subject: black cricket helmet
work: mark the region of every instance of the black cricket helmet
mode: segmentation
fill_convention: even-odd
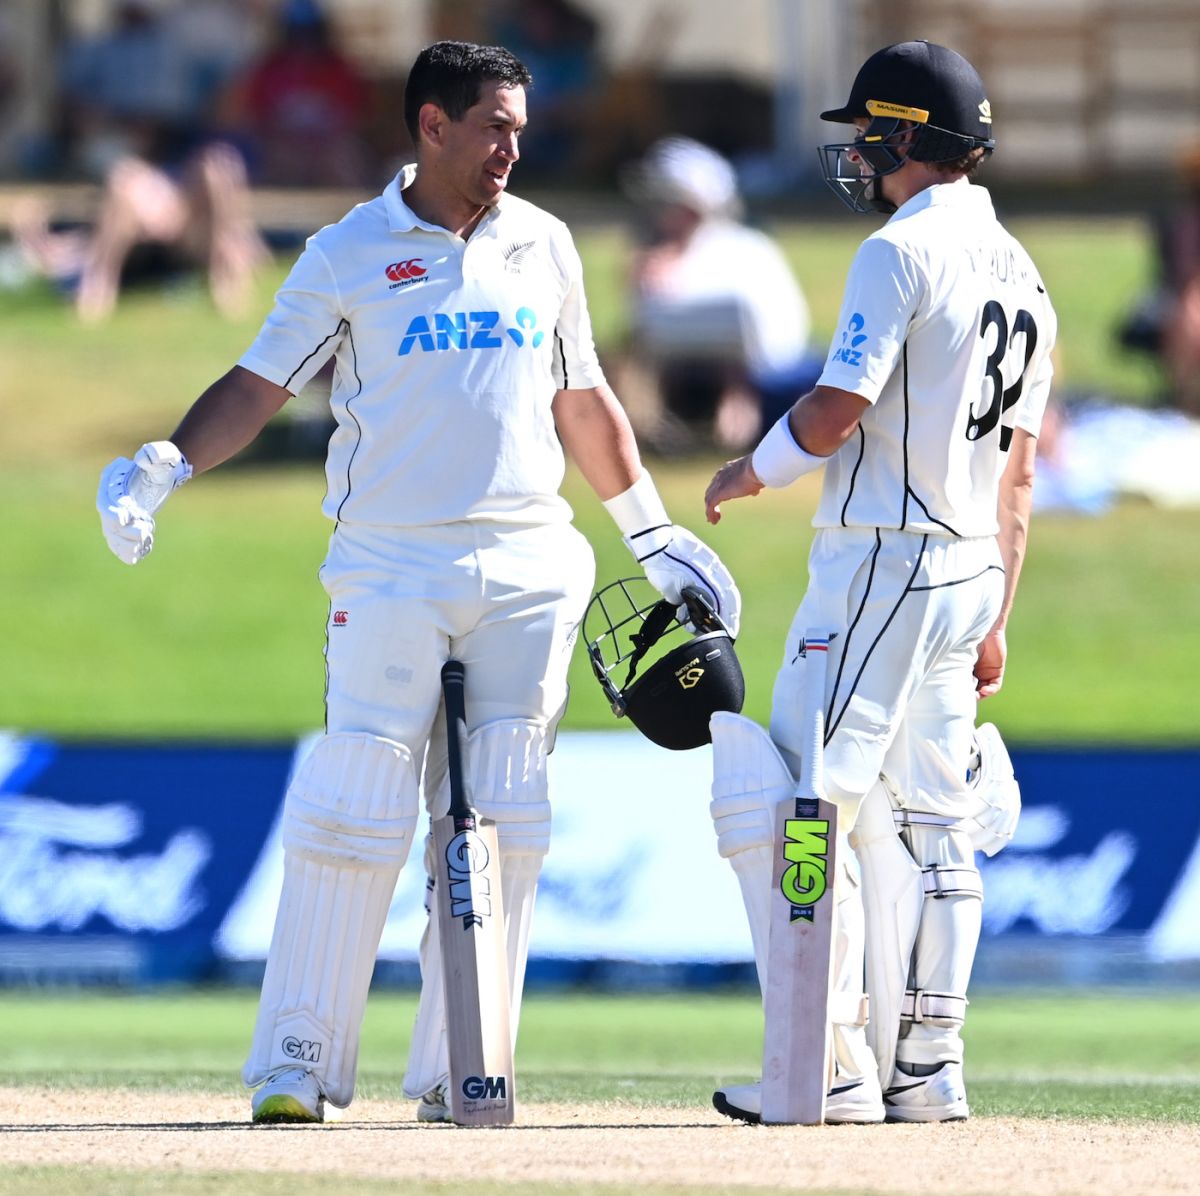
[[[701,590],[686,586],[682,593],[687,622],[680,622],[675,604],[664,598],[642,577],[621,579],[597,591],[585,613],[582,631],[593,670],[618,717],[626,716],[651,741],[670,750],[687,750],[712,741],[708,722],[715,711],[741,712],[745,693],[744,677],[730,635]]]
[[[952,49],[925,41],[910,41],[886,47],[869,57],[857,73],[846,105],[820,113],[822,120],[848,124],[861,117],[870,122],[857,140],[849,143],[832,143],[819,147],[823,176],[836,194],[856,212],[896,210],[882,195],[878,180],[903,166],[906,155],[899,153],[899,145],[909,145],[907,157],[924,162],[953,161],[980,147],[988,155],[994,148],[991,108],[982,81],[972,64]],[[911,122],[916,131],[910,135],[904,122]],[[860,163],[869,168],[864,178]]]

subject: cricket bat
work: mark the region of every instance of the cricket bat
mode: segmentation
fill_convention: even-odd
[[[515,1113],[514,1067],[509,1004],[510,997],[497,834],[494,822],[479,817],[470,802],[464,776],[463,747],[465,740],[465,668],[460,661],[448,660],[441,673],[446,715],[450,801],[447,816],[434,820],[433,833],[438,870],[436,890],[438,930],[441,948],[449,1056],[449,1102],[453,1122],[462,1126],[510,1125]]]
[[[815,1125],[823,1123],[831,1057],[829,1006],[833,945],[836,806],[826,798],[822,780],[825,685],[829,635],[809,630],[805,637],[806,670],[804,699],[805,741],[801,774],[794,794],[776,807],[764,1032],[761,1119],[763,1123]]]

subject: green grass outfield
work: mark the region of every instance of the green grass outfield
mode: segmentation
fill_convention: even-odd
[[[317,466],[227,467],[187,488],[163,511],[155,554],[135,570],[118,564],[103,545],[93,505],[97,476],[109,459],[169,433],[188,404],[250,341],[282,269],[263,281],[257,313],[240,324],[219,321],[198,287],[127,296],[111,324],[81,328],[59,300],[42,290],[0,297],[0,398],[5,428],[0,444],[0,510],[5,511],[0,591],[5,647],[0,656],[0,726],[69,737],[281,738],[321,724],[325,598],[315,578],[330,528],[318,511],[324,480]],[[1010,636],[1012,662],[1005,690],[984,709],[1015,742],[1180,743],[1200,740],[1193,689],[1200,648],[1199,513],[1125,505],[1100,518],[1038,518]],[[746,600],[740,651],[749,682],[747,714],[764,721],[786,628],[805,584],[814,481],[730,506],[720,528],[703,525],[702,494],[718,458],[653,464],[672,516],[706,538],[734,570]],[[1016,226],[1039,261],[1059,309],[1066,380],[1144,402],[1158,385],[1151,372],[1113,351],[1111,330],[1149,274],[1149,250],[1139,226],[1129,221],[1029,221]],[[787,228],[783,239],[810,296],[819,336],[831,333],[846,266],[871,221]],[[618,289],[624,245],[619,233],[597,230],[580,234],[599,343],[612,345],[625,325]],[[580,527],[596,548],[601,583],[632,572],[632,564],[609,518],[573,471],[566,486]],[[616,725],[579,652],[568,727]]]
[[[1200,1123],[1200,1005],[1191,995],[1070,994],[1017,994],[996,991],[975,995],[964,1034],[967,1044],[967,1076],[974,1115]],[[708,1106],[714,1087],[756,1077],[761,1048],[761,1011],[756,995],[556,995],[534,992],[524,1002],[517,1062],[523,1101],[616,1103],[654,1107]],[[139,996],[103,995],[4,994],[5,1033],[0,1040],[0,1084],[59,1089],[99,1087],[137,1090],[237,1094],[258,994],[241,989]],[[369,1001],[362,1037],[358,1094],[366,1098],[397,1099],[415,1010],[415,994],[376,990]]]

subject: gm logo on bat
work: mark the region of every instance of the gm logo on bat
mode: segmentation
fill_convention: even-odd
[[[492,906],[489,879],[485,874],[490,861],[490,854],[484,840],[472,830],[462,830],[451,839],[445,852],[451,918],[462,921],[464,929],[483,925],[483,918],[491,916]]]
[[[472,1101],[486,1099],[507,1100],[507,1077],[502,1076],[469,1076],[464,1079],[461,1086],[462,1093],[465,1098]]]
[[[803,920],[811,922],[814,918],[814,907],[828,889],[829,820],[808,817],[785,819],[785,840],[782,853],[789,866],[784,870],[780,883],[780,890],[791,905],[790,921]],[[802,801],[797,801],[797,814],[804,813]]]

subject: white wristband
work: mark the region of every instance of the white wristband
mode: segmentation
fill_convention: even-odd
[[[752,454],[752,464],[755,475],[768,487],[781,488],[790,484],[802,476],[823,466],[830,458],[817,456],[808,452],[797,443],[789,427],[789,413],[785,413],[768,431]]]
[[[628,490],[602,502],[605,508],[614,520],[623,535],[631,536],[655,527],[670,525],[671,521],[651,477],[646,471]]]

